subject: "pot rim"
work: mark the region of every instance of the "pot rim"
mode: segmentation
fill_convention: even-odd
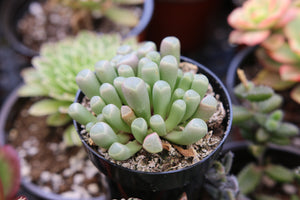
[[[224,93],[222,97],[228,101],[228,110],[226,110],[227,114],[226,118],[228,118],[227,123],[226,129],[224,131],[224,136],[216,148],[208,155],[200,161],[192,165],[188,166],[187,167],[175,170],[162,172],[147,172],[135,170],[130,169],[114,163],[109,160],[108,160],[103,157],[95,150],[90,147],[84,140],[82,136],[79,131],[80,127],[80,124],[74,120],[73,119],[73,124],[84,146],[101,160],[103,160],[107,162],[111,165],[120,169],[130,172],[141,174],[146,174],[156,176],[156,175],[160,175],[173,174],[188,170],[203,163],[207,160],[213,155],[214,155],[217,150],[221,148],[225,142],[225,141],[230,133],[232,122],[232,111],[231,100],[228,92],[226,88],[220,79],[210,70],[206,67],[199,63],[191,59],[184,56],[181,56],[181,60],[187,62],[191,63],[195,65],[202,71],[207,75],[214,79],[216,83],[220,86]],[[80,89],[79,91],[78,89],[74,102],[79,102],[78,99],[83,94]]]
[[[19,99],[28,99],[31,97],[19,97],[17,93],[18,89],[25,83],[20,83],[9,95],[5,100],[2,105],[0,112],[0,146],[1,146],[6,144],[6,140],[5,135],[8,134],[5,130],[5,126],[12,109]],[[73,198],[71,198],[63,197],[63,196],[56,193],[46,191],[36,184],[32,183],[30,180],[25,177],[24,178],[21,174],[21,185],[20,189],[25,188],[24,192],[24,196],[31,194],[30,193],[34,195],[44,199],[59,200],[77,200]],[[110,193],[108,185],[104,189],[108,191],[107,192],[102,194],[98,197],[94,197],[87,199],[90,200],[105,200],[109,198],[110,198]],[[20,195],[23,195],[22,191]],[[80,198],[77,199],[78,200],[80,200]],[[107,178],[102,177],[105,179]],[[21,191],[23,190],[18,190]]]
[[[39,52],[35,51],[24,44],[20,39],[16,31],[16,27],[15,16],[18,14],[15,14],[14,5],[17,4],[17,8],[21,8],[28,4],[28,1],[22,0],[11,0],[7,1],[0,2],[0,22],[3,29],[3,34],[6,39],[10,44],[15,51],[23,55],[30,57],[38,56]],[[150,22],[154,11],[154,0],[145,0],[143,7],[143,12],[138,25],[131,29],[125,37],[132,37],[137,36],[143,32],[146,28]],[[35,1],[44,1],[42,0],[30,0],[30,2]],[[96,33],[101,34],[100,31]]]

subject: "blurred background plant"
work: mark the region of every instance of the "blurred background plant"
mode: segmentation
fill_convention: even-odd
[[[19,189],[20,183],[20,163],[19,159],[18,154],[16,151],[12,146],[8,145],[5,145],[0,147],[0,199],[7,200],[12,200],[16,198],[16,195]]]
[[[73,14],[79,16],[75,18],[74,22],[81,18],[85,20],[92,17],[97,18],[105,17],[109,19],[115,23],[126,26],[133,27],[137,25],[139,21],[139,17],[134,13],[130,10],[126,8],[126,5],[141,5],[145,0],[51,0],[55,3],[59,3],[63,5],[72,8],[75,12]],[[90,26],[94,26],[93,25],[89,23]],[[76,22],[74,28],[76,27]]]
[[[247,80],[243,71],[238,69],[238,73],[241,83],[234,88],[235,95],[242,100],[241,105],[233,105],[233,125],[238,126],[243,139],[250,141],[249,149],[252,155],[256,158],[256,162],[251,162],[242,169],[238,175],[238,180],[241,192],[250,197],[256,199],[277,199],[268,197],[257,190],[257,188],[261,187],[262,183],[266,183],[266,179],[274,186],[278,184],[282,185],[287,184],[291,184],[299,180],[299,170],[289,169],[282,164],[275,164],[264,155],[269,144],[282,145],[289,145],[291,137],[299,134],[299,130],[298,127],[288,122],[284,122],[283,119],[284,112],[280,108],[283,98],[274,92],[273,89],[268,86],[260,85],[256,85],[252,82]],[[299,199],[295,193],[291,193],[290,199]]]
[[[24,69],[21,73],[25,83],[18,91],[19,96],[24,97],[44,97],[30,107],[29,114],[36,116],[43,116],[47,115],[47,123],[51,126],[62,126],[71,122],[71,119],[67,113],[69,105],[73,103],[78,88],[75,81],[75,78],[78,72],[86,68],[93,69],[96,62],[103,59],[112,59],[121,44],[130,44],[133,46],[137,45],[136,39],[132,38],[122,41],[121,36],[117,34],[106,34],[98,35],[92,32],[83,31],[75,37],[70,37],[55,43],[47,43],[42,46],[40,54],[32,59],[32,63],[33,67]],[[80,145],[81,143],[73,125],[71,125],[65,129],[64,137],[65,143],[71,145],[75,144]]]
[[[230,43],[251,46],[259,45],[256,51],[256,55],[260,63],[265,68],[261,70],[253,81],[257,84],[262,84],[270,86],[277,91],[286,90],[292,88],[290,96],[294,101],[300,104],[300,42],[299,30],[300,24],[300,0],[246,0],[241,7],[239,7],[232,11],[228,18],[228,24],[234,29],[230,34],[229,39]]]

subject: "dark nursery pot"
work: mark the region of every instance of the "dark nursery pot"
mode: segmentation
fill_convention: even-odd
[[[22,36],[18,33],[17,28],[18,21],[28,12],[28,8],[31,2],[38,1],[43,2],[47,0],[10,0],[8,1],[3,1],[1,5],[1,13],[0,11],[1,24],[3,31],[4,36],[13,49],[17,52],[24,56],[31,57],[35,56],[40,53],[25,45],[22,41]],[[145,30],[151,20],[154,8],[154,0],[145,0],[143,7],[143,12],[139,22],[137,26],[130,30],[126,37],[136,36],[142,41],[145,37]]]
[[[18,97],[17,91],[20,86],[16,87],[6,99],[1,109],[0,118],[0,146],[5,144],[9,133],[8,133],[11,128],[15,118],[22,107],[30,98],[24,98]],[[27,179],[21,177],[21,182],[20,189],[18,193],[19,196],[25,196],[29,200],[77,200],[72,198],[67,198],[61,195],[47,191],[38,186]],[[90,200],[110,200],[110,190],[106,180],[101,180],[102,182],[105,181],[103,187],[105,192],[98,197],[88,199]],[[22,163],[21,166],[22,169]]]
[[[227,91],[223,84],[216,75],[215,75],[208,69],[202,65],[188,58],[181,57],[181,61],[192,63],[198,67],[198,73],[201,73],[207,76],[216,94],[220,94],[220,101],[222,101],[226,112],[226,116],[222,124],[225,128],[224,132],[224,136],[221,142],[213,152],[201,161],[191,166],[177,170],[165,172],[145,172],[133,170],[115,164],[107,160],[98,154],[97,151],[87,144],[80,133],[82,129],[80,124],[74,121],[74,125],[82,141],[90,159],[100,172],[104,173],[117,187],[123,198],[132,197],[136,197],[144,199],[174,199],[184,192],[186,192],[189,199],[195,199],[192,195],[192,193],[200,193],[199,188],[201,188],[203,177],[212,162],[218,157],[224,143],[230,132],[232,120],[232,114],[231,101]],[[84,96],[84,94],[79,90],[76,97],[75,102],[81,102]]]

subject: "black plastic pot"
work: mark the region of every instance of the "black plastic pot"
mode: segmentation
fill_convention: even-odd
[[[17,96],[17,91],[20,86],[19,86],[14,90],[13,90],[4,103],[1,109],[0,118],[0,145],[6,144],[6,139],[12,126],[14,120],[24,103],[30,99],[28,98],[21,98]],[[57,194],[46,191],[37,185],[24,178],[21,178],[21,185],[19,190],[18,195],[23,195],[29,200],[76,200],[73,198],[67,198]],[[105,189],[106,193],[96,198],[91,198],[88,200],[110,200],[110,190],[106,180],[100,180],[105,181],[103,185]]]
[[[74,120],[74,124],[90,158],[94,165],[103,173],[111,179],[117,186],[122,197],[126,198],[132,196],[144,199],[175,199],[175,196],[185,192],[187,193],[189,199],[193,199],[192,193],[196,191],[190,191],[202,185],[204,175],[212,161],[217,158],[224,142],[228,136],[231,128],[232,116],[231,101],[226,89],[217,76],[215,75],[208,69],[202,65],[188,58],[182,57],[182,61],[188,62],[198,66],[198,72],[207,76],[216,94],[220,94],[226,112],[226,118],[222,121],[225,128],[224,138],[213,152],[201,161],[189,167],[183,169],[165,172],[145,172],[128,169],[107,160],[97,153],[97,151],[87,144],[80,133],[82,127]],[[81,91],[78,91],[75,102],[81,102],[84,95]],[[171,193],[172,197],[169,196]]]
[[[31,57],[35,56],[39,54],[38,52],[30,48],[23,43],[21,37],[22,37],[17,31],[17,24],[19,19],[26,13],[31,2],[36,1],[46,1],[44,0],[10,0],[8,1],[3,1],[1,7],[0,17],[1,21],[1,25],[3,28],[3,33],[6,39],[10,44],[14,50],[22,55],[26,56]],[[138,36],[142,41],[144,38],[144,32],[150,21],[152,17],[154,6],[154,0],[145,0],[143,13],[140,20],[139,24],[130,31],[127,36]]]

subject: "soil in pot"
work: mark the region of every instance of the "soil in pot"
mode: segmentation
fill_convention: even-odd
[[[88,159],[86,153],[82,147],[67,147],[62,141],[62,137],[63,127],[57,128],[47,126],[45,117],[34,117],[28,114],[28,109],[37,99],[27,99],[13,122],[11,121],[9,133],[7,137],[7,142],[13,145],[17,150],[21,159],[21,173],[23,179],[28,180],[37,185],[47,192],[50,192],[74,199],[98,197],[107,193],[106,189],[101,182],[101,175]]]
[[[89,15],[82,15],[82,13],[75,13],[69,8],[60,6],[56,4],[51,0],[44,1],[32,1],[29,5],[29,11],[18,21],[17,26],[18,33],[22,36],[22,40],[24,44],[33,50],[38,51],[41,45],[46,42],[53,42],[64,38],[69,35],[75,35],[79,31],[84,29],[87,30],[94,30],[98,32],[104,33],[119,32],[122,36],[126,36],[132,28],[122,25],[118,25],[105,18],[96,19]],[[143,11],[143,6],[127,6],[127,8],[132,10],[140,19]]]

